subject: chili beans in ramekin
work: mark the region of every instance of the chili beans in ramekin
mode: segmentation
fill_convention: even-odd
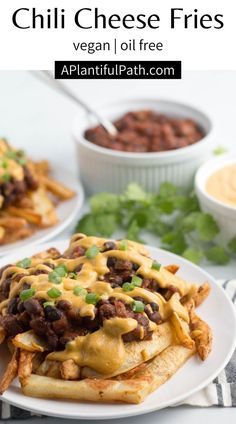
[[[210,154],[213,148],[212,122],[208,115],[194,107],[179,103],[166,100],[144,99],[133,100],[121,101],[100,108],[100,113],[115,123],[118,129],[118,140],[109,137],[103,129],[99,128],[89,115],[77,116],[74,124],[73,135],[76,142],[78,157],[80,176],[88,194],[104,191],[119,193],[123,191],[129,183],[135,182],[141,185],[147,190],[156,192],[161,182],[168,181],[187,189],[192,185],[195,172],[198,168]]]
[[[173,150],[189,146],[201,140],[204,136],[204,132],[193,119],[177,117],[173,117],[150,110],[140,110],[138,111],[132,111],[128,112],[117,120],[113,122],[118,131],[117,136],[112,136],[100,125],[90,128],[85,131],[84,136],[87,140],[99,146],[119,151],[138,153],[142,152],[157,152]]]

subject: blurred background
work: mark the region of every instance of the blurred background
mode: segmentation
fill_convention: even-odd
[[[0,71],[0,136],[8,138],[14,145],[26,148],[32,157],[41,158],[47,157],[55,162],[61,162],[74,173],[76,172],[75,150],[71,134],[72,123],[77,111],[76,106],[49,87],[34,77],[32,73],[25,71]],[[213,117],[216,131],[216,145],[232,147],[236,144],[236,104],[235,100],[236,86],[236,72],[221,71],[203,71],[191,72],[183,72],[183,80],[75,80],[64,82],[82,97],[96,107],[107,102],[120,99],[147,97],[154,98],[166,98],[190,103],[201,108]]]
[[[74,143],[72,137],[72,128],[74,117],[79,112],[74,104],[36,78],[32,73],[25,71],[0,71],[0,136],[7,138],[15,146],[25,149],[30,156],[35,159],[48,159],[55,166],[66,169],[76,176],[77,168]],[[184,72],[182,80],[87,80],[83,81],[77,80],[64,82],[69,86],[85,100],[99,109],[99,105],[112,101],[123,99],[148,97],[153,98],[161,98],[185,102],[198,107],[213,118],[215,129],[215,145],[231,149],[235,148],[236,142],[236,103],[235,99],[236,87],[236,72],[200,71],[194,72]],[[229,265],[223,267],[210,265],[205,268],[218,278],[235,277],[235,265],[232,260]],[[69,237],[75,227],[75,223],[56,238],[63,239]],[[88,210],[86,205],[83,211]]]

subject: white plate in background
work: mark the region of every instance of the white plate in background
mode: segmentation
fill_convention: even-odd
[[[15,251],[21,251],[23,248],[43,243],[51,239],[60,233],[72,223],[72,221],[79,217],[79,213],[83,205],[84,201],[84,192],[83,188],[81,184],[76,177],[72,176],[69,172],[64,169],[57,167],[56,164],[52,165],[52,171],[50,175],[51,177],[60,182],[67,187],[75,191],[76,195],[71,199],[64,201],[60,201],[56,207],[56,212],[58,216],[59,222],[55,225],[51,227],[36,230],[31,236],[13,243],[6,244],[0,246],[0,256],[4,256],[11,253]]]
[[[173,263],[180,265],[178,275],[189,281],[199,284],[208,281],[211,286],[211,292],[208,298],[198,309],[199,314],[211,327],[213,331],[213,349],[208,359],[203,362],[195,355],[167,382],[146,398],[144,402],[138,405],[124,404],[102,404],[83,402],[56,400],[50,400],[26,397],[21,392],[18,381],[14,381],[10,387],[4,394],[1,399],[14,405],[40,414],[69,419],[103,419],[120,418],[144,414],[176,404],[182,401],[207,385],[218,375],[228,362],[234,351],[236,342],[236,322],[234,306],[224,291],[209,274],[197,266],[184,259],[166,251],[149,246],[152,257],[165,265]],[[35,246],[31,248],[25,247],[19,253],[0,259],[0,268],[7,263],[14,262],[24,257],[28,257],[35,253],[49,248],[52,244]],[[0,353],[0,375],[5,369],[9,356],[5,348],[1,346]],[[62,251],[67,247],[67,242],[54,242],[53,246]]]

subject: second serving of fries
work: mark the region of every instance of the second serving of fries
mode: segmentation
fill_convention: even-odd
[[[208,295],[210,288],[206,282],[201,286],[185,281],[176,275],[178,265],[164,266],[151,258],[145,247],[140,244],[126,240],[114,241],[77,234],[72,238],[66,251],[62,253],[53,248],[29,258],[23,258],[16,263],[7,265],[1,270],[0,289],[0,342],[8,344],[11,358],[0,385],[2,394],[18,374],[23,393],[28,396],[47,398],[57,398],[106,402],[140,403],[151,392],[164,383],[195,353],[204,361],[211,350],[212,337],[210,327],[196,314],[195,309]]]
[[[15,149],[4,139],[0,139],[0,245],[16,242],[18,240],[30,237],[33,233],[39,229],[50,227],[58,224],[58,218],[56,210],[56,205],[61,201],[68,200],[75,196],[76,193],[50,177],[50,164],[46,161],[34,162],[27,156],[23,150]]]

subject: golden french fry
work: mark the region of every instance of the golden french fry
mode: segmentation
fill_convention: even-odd
[[[196,349],[199,356],[202,360],[205,360],[208,356],[212,349],[212,332],[208,324],[204,321],[195,313],[194,303],[192,300],[192,304],[189,308],[190,322],[191,336],[194,340],[196,345]]]
[[[60,368],[61,364],[59,361],[50,361],[46,359],[47,360],[43,361],[37,369],[36,372],[37,375],[45,376],[55,378],[61,378],[61,372]]]
[[[34,166],[37,174],[39,174],[39,176],[44,175],[48,175],[48,174],[50,171],[50,166],[48,161],[44,160],[41,161],[35,162],[34,161]]]
[[[193,296],[194,303],[197,308],[208,296],[210,292],[210,286],[208,282],[205,282],[204,284],[199,287],[197,291]]]
[[[194,354],[194,349],[187,349],[179,344],[170,346],[152,360],[144,367],[138,368],[131,378],[122,380],[115,379],[111,380],[86,379],[79,381],[68,381],[54,378],[44,377],[32,374],[30,377],[21,379],[22,389],[25,395],[33,397],[59,399],[67,399],[82,400],[100,402],[114,402],[137,403],[142,402],[147,395],[163,384],[185,363],[188,358]]]
[[[44,360],[45,356],[45,353],[41,352],[34,352],[34,355],[32,363],[32,373],[35,374],[37,373],[37,370],[40,366]]]
[[[7,231],[5,232],[5,236],[1,239],[0,240],[0,245],[2,245],[15,242],[22,239],[26,238],[33,234],[34,230],[31,228],[23,228],[16,231],[10,230],[12,231]]]
[[[5,333],[4,329],[0,326],[0,344],[2,344],[4,342],[5,338]]]
[[[171,317],[171,321],[173,325],[178,339],[181,344],[185,347],[189,349],[193,349],[194,347],[194,341],[190,336],[190,332],[188,324],[182,319],[180,318],[176,312],[174,312]]]
[[[33,209],[33,204],[32,200],[28,197],[28,195],[24,197],[23,197],[19,200],[17,202],[16,206],[21,209]]]
[[[60,370],[62,379],[69,380],[79,380],[80,376],[80,372],[81,370],[79,366],[71,359],[67,359],[69,360],[66,360],[61,363]]]
[[[33,366],[33,361],[34,353],[24,350],[20,350],[19,358],[18,375],[20,379],[23,378],[25,378],[31,375]]]
[[[42,187],[40,187],[40,188],[33,192],[32,192],[30,196],[34,206],[33,207],[34,212],[40,216],[41,218],[41,222],[40,220],[39,226],[46,227],[54,225],[58,222],[58,220],[55,209],[52,202],[47,195],[46,190]]]
[[[12,343],[18,348],[26,350],[30,352],[42,352],[46,350],[47,350],[45,342],[39,337],[35,335],[33,331],[32,330],[22,333],[20,333],[17,335],[12,339]]]
[[[35,212],[34,210],[30,209],[21,209],[14,206],[9,206],[6,210],[9,214],[14,216],[23,218],[28,222],[35,225],[40,226],[42,221],[42,219],[41,215]]]
[[[4,228],[5,227],[0,226],[0,240],[4,238],[6,232]]]
[[[18,364],[19,351],[20,350],[16,349],[15,350],[8,365],[4,374],[0,382],[0,394],[2,395],[7,389],[16,376],[17,376]]]
[[[47,190],[51,192],[58,197],[63,200],[67,200],[75,196],[75,192],[69,189],[62,184],[52,179],[45,177],[43,177],[43,182]]]
[[[0,217],[0,226],[5,228],[8,229],[17,230],[24,227],[27,223],[25,219],[9,216],[2,216],[4,217]]]
[[[0,210],[2,208],[4,201],[4,196],[0,195]]]

